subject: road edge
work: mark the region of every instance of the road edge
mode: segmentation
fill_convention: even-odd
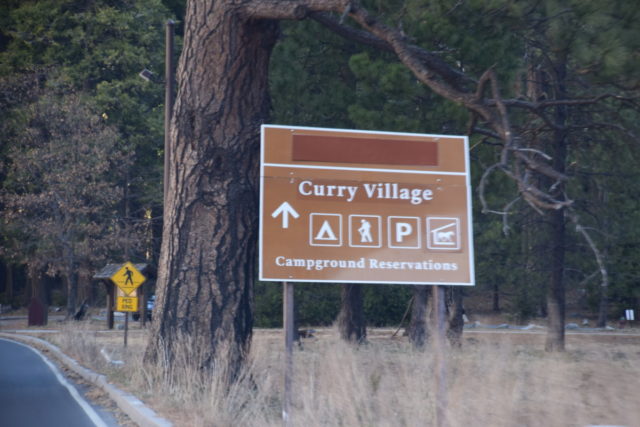
[[[23,343],[36,344],[45,347],[50,351],[68,368],[80,376],[85,380],[104,390],[120,409],[128,415],[130,419],[142,427],[173,427],[172,423],[156,414],[153,410],[149,408],[139,399],[135,396],[119,389],[108,382],[106,376],[97,373],[81,365],[75,360],[65,354],[56,346],[46,341],[39,338],[23,335],[0,332],[0,337]]]

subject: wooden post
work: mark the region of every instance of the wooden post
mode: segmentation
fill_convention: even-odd
[[[137,289],[138,297],[138,312],[140,316],[139,322],[143,328],[146,326],[146,299],[145,284],[143,284]]]
[[[433,286],[433,305],[435,329],[434,334],[435,364],[435,378],[436,414],[435,427],[446,427],[447,394],[446,359],[444,355],[444,351],[446,339],[445,334],[445,320],[446,316],[445,297],[445,288],[442,286]]]
[[[125,349],[127,347],[128,339],[128,330],[129,312],[125,312],[125,316],[124,335],[124,345]]]
[[[284,426],[289,427],[293,425],[291,414],[292,404],[293,354],[294,332],[294,289],[293,284],[284,281],[283,286],[283,322],[285,342],[285,356],[284,379],[283,411],[282,413]]]
[[[107,326],[109,330],[114,329],[114,320],[115,290],[116,286],[109,280],[105,281],[107,288]]]

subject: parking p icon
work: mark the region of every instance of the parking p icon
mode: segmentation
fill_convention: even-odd
[[[420,218],[416,217],[393,216],[389,216],[387,221],[388,239],[388,245],[390,248],[413,249],[418,249],[421,247]]]

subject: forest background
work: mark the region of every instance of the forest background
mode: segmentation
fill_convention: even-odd
[[[25,306],[33,295],[45,296],[50,304],[66,306],[72,312],[81,301],[103,305],[104,289],[90,277],[108,262],[134,261],[158,265],[162,217],[164,23],[175,18],[180,40],[185,4],[184,0],[4,1],[0,6],[0,193],[0,305]],[[568,313],[597,317],[600,322],[621,316],[625,309],[640,309],[640,226],[637,161],[639,47],[638,8],[627,2],[592,2],[418,1],[362,2],[372,11],[407,32],[415,45],[427,44],[444,60],[478,79],[486,69],[494,68],[506,97],[540,103],[556,98],[547,62],[562,53],[567,73],[567,91],[576,104],[567,108],[567,141],[564,173],[569,177],[564,189],[580,219],[579,227],[565,218],[563,273]],[[270,67],[271,124],[446,134],[469,134],[473,117],[463,108],[431,92],[388,53],[341,38],[312,21],[283,23]],[[519,322],[547,315],[547,292],[553,271],[550,245],[557,230],[548,215],[531,206],[513,180],[506,175],[486,174],[499,155],[490,134],[471,132],[472,185],[476,190],[474,221],[477,287],[464,290],[466,312],[504,312]],[[369,326],[398,325],[413,294],[409,286],[363,285],[363,310]],[[340,285],[296,285],[298,323],[316,325],[333,323],[340,309]],[[281,288],[273,283],[255,283],[255,325],[273,327],[281,324]],[[544,134],[544,127],[523,113],[518,119],[530,134]],[[543,142],[529,149],[551,164],[553,150]],[[143,80],[138,73],[145,68],[153,72],[151,81]]]

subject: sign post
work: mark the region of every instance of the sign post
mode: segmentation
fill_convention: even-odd
[[[128,329],[128,324],[129,312],[134,312],[138,311],[138,304],[137,289],[147,279],[131,262],[127,262],[110,277],[111,281],[118,287],[118,291],[116,298],[116,311],[125,312],[124,347],[127,347]]]
[[[436,333],[434,339],[435,343],[435,395],[436,399],[435,406],[435,425],[439,427],[444,427],[446,424],[446,419],[445,412],[448,404],[447,397],[447,389],[446,360],[444,355],[445,337],[445,318],[446,314],[445,297],[445,290],[443,286],[433,286],[432,293]]]
[[[292,401],[293,365],[294,325],[294,288],[292,283],[283,282],[283,320],[285,340],[285,359],[284,382],[283,417],[283,423],[285,427],[289,427],[293,426],[293,422],[291,416]]]
[[[286,426],[291,423],[293,308],[293,282],[364,283],[380,283],[414,285],[433,285],[437,327],[436,424],[441,426],[445,423],[446,395],[445,359],[442,354],[444,343],[444,285],[474,286],[474,276],[470,176],[467,137],[461,136],[432,135],[292,127],[264,125],[262,129],[259,265],[260,280],[284,282],[285,394],[283,401],[283,419]]]

